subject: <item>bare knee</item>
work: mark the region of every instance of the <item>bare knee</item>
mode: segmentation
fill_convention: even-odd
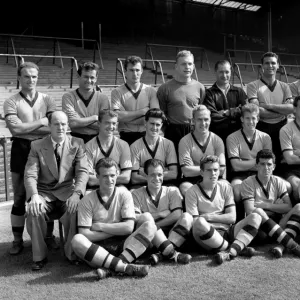
[[[260,208],[256,208],[252,213],[255,213],[261,216],[263,222],[267,220],[269,218],[265,211],[264,210]]]
[[[197,234],[198,235],[202,235],[208,232],[210,226],[206,220],[202,217],[200,217],[196,219],[193,224],[193,232]]]
[[[256,212],[251,213],[248,217],[249,219],[249,223],[255,227],[259,227],[260,223],[261,225],[262,219],[261,215],[260,215]]]
[[[298,214],[296,215],[300,215],[300,203],[296,204],[293,208],[293,213]]]
[[[154,220],[152,216],[149,212],[144,212],[146,213],[142,213],[138,218],[138,222],[141,224],[145,223],[146,222],[150,221],[154,222]]]
[[[191,229],[193,222],[193,217],[188,213],[186,212],[182,214],[180,222],[180,225],[184,226],[186,228]]]
[[[142,229],[144,235],[149,236],[153,236],[154,238],[154,235],[157,230],[157,228],[154,222],[152,221],[147,221],[143,223],[140,228]]]
[[[76,251],[80,246],[81,245],[86,241],[86,237],[82,234],[76,234],[73,238],[71,242],[72,248]]]

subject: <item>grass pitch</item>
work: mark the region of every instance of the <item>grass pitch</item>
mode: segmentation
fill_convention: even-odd
[[[183,266],[166,263],[151,268],[148,277],[137,279],[126,277],[111,277],[98,282],[93,270],[84,264],[77,266],[70,265],[61,254],[59,250],[48,254],[49,261],[45,268],[38,272],[32,272],[31,242],[27,232],[25,236],[25,248],[21,255],[13,257],[8,254],[8,250],[11,245],[12,236],[10,224],[10,207],[1,207],[0,212],[0,299],[24,299],[28,300],[43,299],[108,299],[112,300],[123,299],[145,299],[149,300],[154,299],[229,299],[276,299],[280,300],[287,299],[300,299],[300,259],[286,253],[283,258],[278,260],[272,258],[268,252],[270,245],[255,247],[258,251],[258,255],[250,259],[240,257],[232,261],[219,266],[212,262],[212,257],[192,251],[193,258],[191,264]],[[54,233],[58,237],[57,226]]]

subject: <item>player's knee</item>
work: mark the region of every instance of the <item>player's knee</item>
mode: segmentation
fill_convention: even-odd
[[[200,217],[196,219],[193,224],[193,231],[198,235],[200,235],[206,233],[209,228],[209,224],[207,222],[203,217]]]
[[[140,228],[141,228],[141,233],[147,237],[151,240],[154,236],[157,230],[157,228],[154,222],[152,221],[147,221],[143,223]]]
[[[147,222],[154,222],[154,220],[152,216],[149,212],[146,212],[140,215],[138,220],[140,224]]]
[[[285,183],[286,185],[287,191],[290,196],[291,192],[292,194],[293,188],[290,182],[286,181]],[[297,186],[298,188],[298,183]]]
[[[239,184],[235,184],[237,185],[231,186],[233,187],[234,201],[237,203],[241,201],[241,185]]]
[[[263,209],[259,208],[256,208],[253,213],[256,213],[261,216],[262,220],[263,221],[267,220],[269,218]]]
[[[259,213],[254,212],[250,214],[249,217],[249,224],[257,228],[259,227],[262,221],[262,219],[261,215],[257,214]]]
[[[76,234],[73,238],[71,242],[72,247],[74,251],[78,250],[79,246],[83,244],[85,240],[86,239],[84,235],[80,234]]]
[[[192,226],[193,222],[193,217],[188,213],[186,212],[182,214],[180,224],[181,225],[186,228],[190,230]]]

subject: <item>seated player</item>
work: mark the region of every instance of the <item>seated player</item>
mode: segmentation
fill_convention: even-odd
[[[158,229],[152,242],[161,252],[157,254],[153,254],[151,258],[151,263],[155,264],[164,259],[173,259],[178,263],[186,264],[190,262],[191,256],[187,254],[183,254],[174,250],[174,246],[179,248],[186,240],[189,235],[193,221],[191,216],[187,213],[182,213],[182,197],[177,187],[169,186],[171,187],[162,186],[164,175],[164,166],[163,162],[157,159],[150,159],[145,162],[144,171],[147,177],[147,185],[138,189],[132,191],[132,194],[135,206],[136,216],[138,220],[144,213],[150,213],[156,224]]]
[[[146,132],[145,136],[136,141],[130,146],[132,162],[132,170],[131,183],[139,187],[147,182],[147,177],[144,171],[144,165],[147,160],[153,158],[161,160],[164,165],[164,183],[172,183],[176,180],[178,173],[178,163],[174,145],[173,142],[159,135],[161,129],[166,118],[163,112],[157,108],[153,108],[148,111],[145,116],[145,124]]]
[[[47,262],[47,246],[44,240],[46,233],[46,220],[59,219],[64,226],[65,238],[66,241],[64,246],[65,254],[71,263],[77,264],[76,256],[71,246],[71,241],[76,231],[76,215],[77,207],[81,197],[85,192],[88,175],[86,156],[83,141],[80,139],[67,135],[68,123],[67,115],[61,111],[55,111],[49,117],[50,135],[31,143],[31,148],[25,170],[24,177],[24,182],[28,199],[27,210],[28,214],[27,219],[27,229],[32,241],[32,247],[33,261],[32,270],[35,271],[41,270]]]
[[[219,264],[232,259],[239,255],[242,255],[250,257],[254,255],[255,250],[251,247],[247,247],[257,233],[261,222],[261,218],[258,214],[254,213],[234,225],[236,218],[236,214],[232,188],[227,182],[222,180],[218,181],[220,169],[219,160],[217,156],[208,155],[202,158],[200,164],[203,180],[194,185],[187,191],[185,199],[186,205],[186,211],[193,216],[194,220],[192,231],[195,240],[203,249],[214,252],[218,252],[215,256],[215,261]]]
[[[131,162],[130,149],[128,143],[113,135],[118,123],[118,114],[111,110],[100,110],[98,117],[98,121],[99,133],[97,137],[95,137],[86,144],[87,160],[88,158],[89,177],[88,186],[91,188],[95,188],[99,186],[99,181],[96,175],[95,168],[96,164],[101,158],[108,157],[112,158],[117,163],[120,170],[120,174],[118,175],[116,184],[121,185],[119,184],[125,185],[129,183],[130,179],[132,163]]]
[[[269,135],[256,129],[256,126],[259,120],[259,107],[254,104],[246,104],[241,109],[241,116],[242,128],[239,130],[229,135],[226,140],[228,157],[230,161],[232,169],[231,176],[231,184],[233,188],[234,197],[237,207],[238,220],[244,217],[244,213],[243,204],[240,203],[241,198],[240,191],[240,187],[243,180],[252,175],[256,174],[256,158],[257,152],[263,149],[272,149],[272,142]],[[241,204],[241,209],[239,209],[239,204]]]
[[[290,218],[287,222],[286,228],[290,228],[286,233],[281,226],[283,215],[289,213],[292,208],[291,203],[284,180],[277,176],[272,175],[275,165],[275,156],[271,150],[265,149],[258,152],[256,158],[257,170],[257,174],[249,177],[243,181],[241,189],[242,200],[244,203],[246,214],[250,214],[254,212],[258,214],[262,217],[262,221],[260,229],[273,240],[281,244],[281,246],[273,248],[272,251],[275,257],[281,257],[282,255],[283,246],[289,249],[294,254],[300,257],[300,247],[294,240],[300,227],[300,209],[298,205],[290,216]]]
[[[75,235],[72,241],[72,247],[77,255],[91,266],[97,268],[97,272],[100,279],[111,276],[113,271],[120,273],[124,273],[130,276],[137,276],[142,277],[148,275],[149,267],[145,265],[134,265],[130,263],[137,259],[148,247],[156,232],[156,227],[154,223],[141,218],[136,224],[137,229],[134,232],[135,218],[134,205],[131,193],[124,187],[115,187],[118,175],[118,165],[112,158],[102,158],[97,163],[95,168],[99,182],[99,189],[91,192],[82,199],[78,208],[78,229],[79,233]]]
[[[193,117],[194,131],[188,134],[182,138],[179,144],[179,161],[183,177],[182,182],[180,185],[180,190],[183,196],[190,187],[201,179],[200,167],[199,163],[202,157],[206,155],[215,155],[219,157],[220,165],[220,176],[224,178],[226,169],[225,160],[225,151],[223,141],[215,134],[209,131],[210,121],[211,123],[210,112],[205,105],[199,105],[193,109]]]
[[[283,177],[291,184],[292,188],[294,201],[299,204],[300,200],[300,105],[298,104],[300,101],[300,96],[297,96],[294,100],[294,108],[295,120],[289,122],[281,128],[280,133],[280,139],[281,147],[283,154],[283,159],[282,168],[284,172]]]

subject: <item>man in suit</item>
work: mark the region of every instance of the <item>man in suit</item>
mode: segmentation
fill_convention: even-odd
[[[76,261],[76,256],[72,250],[70,242],[76,230],[76,215],[77,207],[81,197],[85,192],[88,175],[86,156],[83,141],[77,138],[66,135],[68,127],[68,117],[63,111],[55,111],[49,118],[49,125],[51,135],[32,143],[30,152],[26,166],[24,180],[28,200],[27,209],[28,214],[27,223],[27,230],[32,240],[33,261],[32,270],[35,271],[42,269],[47,262],[47,247],[44,240],[46,232],[46,220],[51,219],[60,219],[64,227],[66,241],[64,248],[66,257],[72,262]]]

